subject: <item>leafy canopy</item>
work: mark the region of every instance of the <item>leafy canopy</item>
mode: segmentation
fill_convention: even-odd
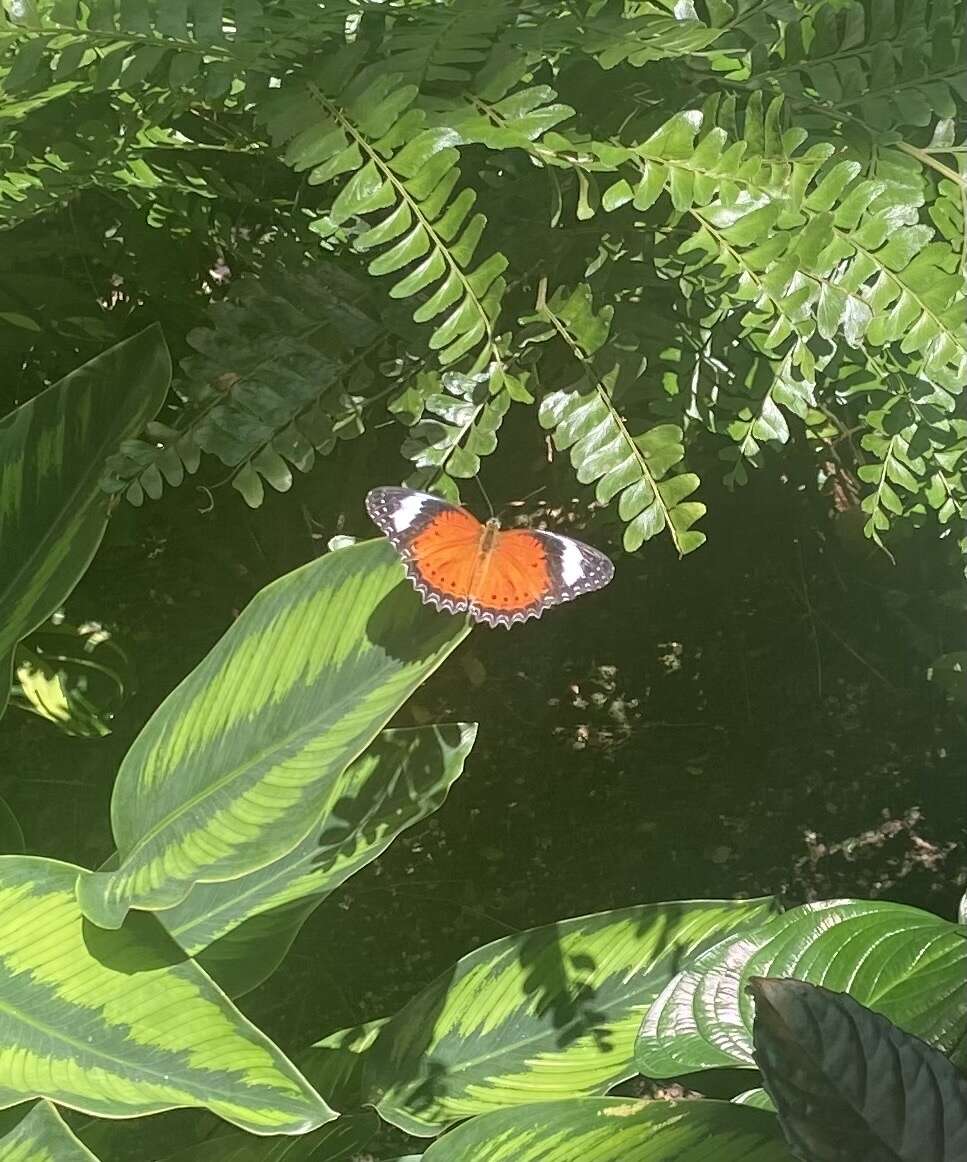
[[[732,486],[794,444],[808,451],[838,507],[859,507],[867,535],[881,545],[913,525],[948,532],[963,514],[966,425],[955,409],[967,365],[964,296],[963,6],[952,0],[657,0],[651,4],[564,0],[361,3],[356,0],[199,0],[189,3],[33,0],[5,6],[0,22],[0,224],[8,230],[0,264],[0,344],[21,363],[33,353],[42,380],[89,346],[120,335],[132,310],[162,318],[184,355],[173,408],[114,459],[104,486],[138,504],[197,470],[203,453],[220,458],[248,504],[261,504],[265,484],[282,491],[342,441],[396,422],[412,482],[453,495],[495,450],[509,408],[535,408],[534,445],[545,427],[579,479],[620,523],[628,552],[661,535],[682,555],[703,543],[700,477],[719,474]],[[38,256],[66,256],[58,274],[38,274]],[[40,386],[26,375],[14,389],[24,398]]]

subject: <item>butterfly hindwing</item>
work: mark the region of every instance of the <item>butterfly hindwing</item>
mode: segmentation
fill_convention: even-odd
[[[475,582],[471,610],[474,616],[492,626],[501,625],[508,628],[531,617],[540,617],[547,607],[571,600],[583,593],[602,588],[611,580],[614,570],[609,558],[592,548],[569,537],[540,530],[510,530],[499,533],[487,565]]]

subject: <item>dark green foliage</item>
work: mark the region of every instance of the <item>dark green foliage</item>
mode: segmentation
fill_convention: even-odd
[[[964,317],[963,7],[952,0],[707,0],[693,4],[409,3],[393,6],[247,0],[159,4],[98,2],[21,5],[0,24],[0,58],[6,101],[0,127],[0,221],[14,228],[0,271],[0,343],[29,351],[33,326],[62,332],[65,320],[4,294],[3,265],[23,269],[37,220],[47,220],[66,253],[79,250],[76,208],[98,223],[81,248],[99,325],[117,329],[121,309],[185,310],[166,322],[197,348],[201,306],[222,293],[206,272],[222,268],[231,306],[212,305],[210,338],[185,364],[175,412],[115,461],[110,486],[137,502],[197,469],[201,451],[219,456],[250,505],[343,438],[397,420],[414,483],[453,495],[495,449],[510,405],[534,406],[535,461],[545,427],[599,502],[616,512],[629,552],[663,531],[681,555],[702,544],[699,474],[719,471],[735,486],[791,443],[816,457],[818,482],[835,466],[842,502],[860,508],[868,537],[885,547],[904,525],[950,530],[963,515],[967,424],[955,412],[967,365]],[[138,266],[144,222],[166,239],[165,262]],[[325,279],[322,299],[305,287]]]
[[[967,1083],[944,1055],[845,994],[794,979],[752,978],[749,987],[757,1005],[754,1029],[757,1062],[793,1152],[809,1162],[831,1162],[854,1157],[876,1162],[940,1162],[961,1156],[967,1148]]]

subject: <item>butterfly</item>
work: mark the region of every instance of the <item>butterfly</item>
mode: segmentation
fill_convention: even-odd
[[[546,531],[525,529],[502,530],[495,517],[483,524],[467,510],[430,494],[400,487],[378,487],[367,494],[366,505],[369,515],[398,551],[407,576],[424,602],[449,613],[468,612],[475,621],[508,628],[541,615],[547,607],[569,601],[586,592],[602,589],[613,577],[614,567],[609,558],[594,548],[566,536]]]

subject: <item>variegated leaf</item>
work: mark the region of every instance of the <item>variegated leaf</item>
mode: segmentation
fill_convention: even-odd
[[[194,884],[236,879],[285,856],[314,829],[339,777],[403,703],[470,631],[466,620],[430,611],[405,581],[398,556],[386,540],[375,540],[335,551],[273,582],[258,594],[211,652],[154,713],[125,757],[113,792],[112,820],[120,861],[117,871],[87,874],[77,884],[84,914],[101,926],[117,927],[131,906],[160,911],[184,900]]]
[[[171,371],[170,358],[159,328],[156,324],[100,354],[0,420],[0,696],[0,712],[6,704],[14,645],[57,609],[85,571],[106,529],[109,499],[98,487],[105,460],[124,438],[135,435],[159,409],[167,392]]]
[[[238,996],[260,984],[280,963],[307,916],[335,889],[381,854],[401,832],[437,809],[460,774],[477,733],[474,723],[385,730],[331,785],[326,803],[313,830],[295,849],[273,863],[230,882],[195,885],[184,902],[157,915],[169,933],[186,952],[199,958],[201,964],[231,996]]]
[[[97,1157],[80,1142],[65,1123],[54,1106],[45,1101],[40,1101],[30,1106],[20,1105],[0,1113],[0,1162],[98,1162]]]
[[[375,1101],[382,1117],[409,1133],[426,1136],[438,1133],[454,1121],[491,1110],[540,1100],[599,1093],[637,1072],[633,1059],[635,1033],[644,1011],[684,962],[728,933],[745,930],[771,915],[773,901],[689,901],[638,906],[567,920],[499,940],[463,958],[383,1026],[366,1058],[363,1098]]]
[[[94,928],[81,914],[73,891],[79,868],[39,857],[0,856],[0,1108],[39,1096],[98,1116],[127,1117],[183,1106],[204,1107],[254,1134],[302,1134],[336,1116],[283,1054],[239,1013],[199,966],[178,949],[152,916],[135,913],[116,932]]]
[[[967,965],[967,934],[961,927],[918,909],[885,901],[835,900],[802,905],[772,919],[751,932],[727,937],[678,972],[647,1012],[636,1046],[636,1059],[642,1074],[658,1078],[710,1068],[754,1065],[752,1037],[753,1003],[745,988],[751,976],[791,977],[845,992],[908,1031],[954,1057],[957,1064],[967,1059],[967,999],[963,987]]]
[[[497,1111],[464,1123],[432,1145],[422,1157],[429,1162],[577,1162],[700,1162],[793,1162],[774,1114],[721,1101],[648,1101],[617,1097],[545,1102]]]
[[[380,1018],[327,1035],[297,1057],[299,1067],[315,1087],[325,1092],[336,1108],[343,1111],[359,1108],[365,1103],[364,1088],[364,1074],[367,1053],[375,1041],[380,1031],[388,1023],[388,1018]]]

